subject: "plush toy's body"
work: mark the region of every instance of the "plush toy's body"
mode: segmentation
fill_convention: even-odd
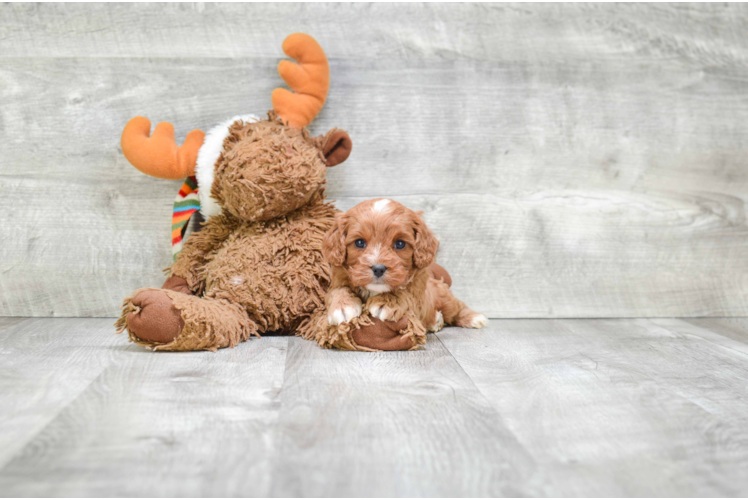
[[[225,130],[212,130],[206,137],[207,144],[214,133],[225,135],[214,165],[208,164],[211,176],[204,172],[198,155],[196,176],[203,180],[201,186],[210,196],[209,210],[222,212],[211,214],[201,230],[187,241],[170,270],[169,291],[156,289],[139,290],[125,302],[125,313],[119,326],[127,326],[133,341],[158,349],[179,350],[230,347],[254,335],[266,332],[293,333],[324,303],[324,295],[330,281],[329,270],[321,254],[321,243],[324,233],[333,225],[335,210],[324,198],[325,172],[331,162],[326,157],[350,140],[344,132],[335,130],[319,138],[312,138],[305,130],[291,127],[271,113],[267,120],[252,121],[236,120]],[[174,291],[190,293],[190,299],[175,295]]]
[[[363,318],[353,327],[358,341],[353,340],[350,324],[339,332],[320,332],[317,319],[324,313],[324,297],[330,282],[330,270],[321,253],[323,235],[334,225],[335,210],[324,198],[326,168],[345,161],[351,150],[351,140],[345,132],[335,129],[314,139],[305,128],[322,106],[328,89],[327,62],[320,46],[308,35],[297,34],[286,38],[283,50],[301,63],[300,67],[283,60],[278,70],[297,94],[277,88],[273,95],[274,109],[264,121],[250,115],[232,118],[207,133],[191,131],[182,147],[176,147],[171,124],[159,124],[150,137],[150,122],[141,116],[130,121],[123,132],[122,147],[126,157],[141,171],[161,178],[197,177],[201,209],[207,220],[199,233],[190,236],[170,270],[170,275],[161,289],[147,288],[138,290],[125,300],[117,325],[120,332],[127,329],[131,340],[156,350],[212,350],[231,346],[263,332],[298,333],[327,347],[389,349],[404,325]],[[409,348],[413,344],[406,338],[403,348]]]
[[[171,271],[170,285],[177,290],[141,289],[126,301],[131,340],[155,349],[178,350],[211,349],[233,346],[253,335],[269,332],[292,334],[323,304],[325,291],[329,285],[329,275],[319,250],[324,232],[334,221],[334,209],[318,194],[310,205],[268,222],[242,222],[223,216],[212,217],[199,232],[191,237]],[[149,317],[143,307],[159,303],[157,315]]]
[[[323,155],[331,141],[348,136],[337,129],[320,138],[311,138],[306,131],[292,128],[271,116],[268,120],[246,123],[240,120],[230,126],[223,151],[215,166],[211,197],[223,208],[221,215],[211,216],[200,232],[189,240],[171,270],[171,274],[185,279],[191,290],[208,298],[221,299],[243,306],[250,321],[249,330],[288,332],[296,328],[322,302],[320,298],[329,283],[329,274],[319,250],[322,233],[331,226],[335,211],[333,206],[325,202],[324,192],[326,164]]]
[[[189,241],[186,249],[171,270],[171,275],[185,278],[192,291],[202,291],[203,298],[223,300],[241,306],[247,317],[237,318],[247,326],[248,331],[294,333],[305,319],[322,304],[322,298],[329,284],[329,276],[318,251],[325,229],[330,227],[334,218],[334,209],[317,193],[310,204],[291,213],[266,222],[244,222],[222,216],[211,218],[202,230]],[[204,253],[204,248],[216,248]]]

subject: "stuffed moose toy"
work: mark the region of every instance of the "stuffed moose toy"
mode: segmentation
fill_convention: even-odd
[[[326,324],[324,297],[331,280],[329,265],[323,259],[321,248],[324,235],[335,223],[336,209],[325,200],[326,169],[347,160],[353,144],[345,131],[334,129],[321,136],[313,138],[305,128],[323,107],[329,87],[329,66],[323,50],[312,37],[297,32],[283,42],[283,51],[300,64],[281,60],[277,70],[294,92],[277,88],[272,94],[273,109],[264,120],[252,115],[236,116],[207,132],[192,130],[181,146],[176,146],[173,125],[161,122],[150,137],[150,121],[142,116],[131,119],[124,129],[121,141],[124,156],[137,168],[150,176],[173,179],[196,176],[202,214],[208,218],[199,231],[190,237],[168,271],[169,275],[161,289],[140,288],[124,301],[117,334],[127,329],[131,341],[154,350],[212,350],[231,346],[266,332],[301,335],[323,346],[352,350],[399,350],[415,348],[424,341],[406,321],[385,322],[365,316],[335,327]],[[433,272],[450,282],[447,272],[434,264]]]

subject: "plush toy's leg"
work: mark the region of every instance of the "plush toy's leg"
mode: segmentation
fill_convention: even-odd
[[[214,351],[219,348],[232,347],[253,335],[257,335],[257,328],[244,309],[239,306],[219,299],[203,298],[170,290],[149,288],[136,291],[131,298],[124,299],[122,315],[116,324],[120,332],[127,328],[131,341],[155,350],[209,350]]]
[[[171,342],[178,337],[184,327],[184,323],[179,310],[174,307],[172,299],[165,290],[145,289],[135,294],[130,300],[126,300],[123,310],[123,316],[126,321],[126,326],[131,337],[135,336],[134,341],[139,343],[144,342],[165,344]]]
[[[408,329],[409,325],[408,318],[403,318],[396,322],[382,321],[372,317],[373,324],[369,325],[359,325],[358,328],[351,329],[350,334],[355,344],[359,346],[374,350],[390,351],[403,350],[410,350],[415,348],[420,344],[416,336],[409,334]]]

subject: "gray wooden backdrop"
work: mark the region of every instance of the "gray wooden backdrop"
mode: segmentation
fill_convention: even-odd
[[[443,243],[439,259],[453,274],[457,294],[490,317],[748,316],[748,235],[745,206],[748,190],[748,6],[731,4],[579,5],[372,5],[2,4],[0,16],[0,316],[113,316],[124,296],[135,287],[161,284],[161,269],[170,263],[170,208],[179,183],[148,178],[127,164],[119,148],[119,135],[128,118],[138,114],[174,123],[180,141],[191,128],[205,128],[234,114],[269,110],[271,90],[282,83],[275,70],[284,37],[297,30],[313,34],[323,45],[331,61],[332,83],[328,104],[311,128],[319,134],[334,126],[349,130],[355,145],[350,161],[329,173],[330,194],[343,209],[369,197],[388,196],[422,210]]]

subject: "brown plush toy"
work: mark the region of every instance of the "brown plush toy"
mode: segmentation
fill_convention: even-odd
[[[160,123],[150,137],[150,122],[141,116],[130,120],[122,134],[122,152],[135,167],[152,176],[174,179],[197,175],[202,213],[208,218],[200,232],[192,235],[169,270],[169,277],[161,289],[147,288],[136,290],[123,304],[122,314],[116,324],[119,333],[127,329],[131,341],[155,350],[214,350],[231,346],[265,332],[300,334],[326,347],[367,350],[409,349],[415,345],[408,336],[399,334],[404,324],[362,318],[357,325],[346,325],[337,332],[320,332],[314,320],[324,309],[324,297],[330,282],[330,270],[321,253],[323,235],[334,225],[335,208],[325,200],[326,169],[345,161],[353,146],[347,132],[334,129],[319,137],[312,137],[305,128],[324,105],[329,85],[329,71],[326,55],[314,39],[304,34],[293,34],[284,41],[283,50],[300,64],[282,61],[278,71],[295,93],[279,88],[272,95],[273,109],[263,121],[251,115],[235,117],[207,132],[192,131],[180,147],[176,146],[172,124]]]

